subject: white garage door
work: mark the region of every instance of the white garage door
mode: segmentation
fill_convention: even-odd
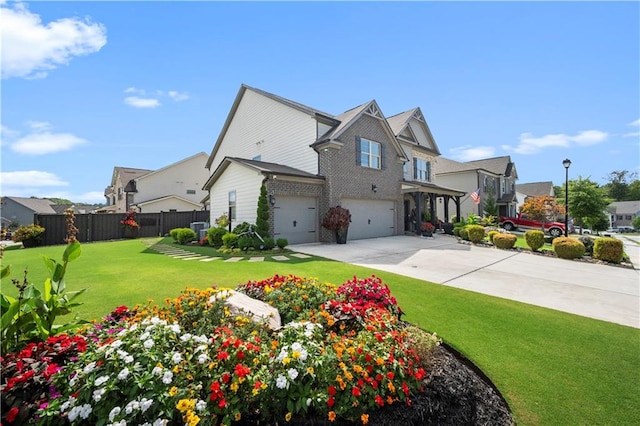
[[[348,232],[348,239],[361,239],[390,236],[395,235],[395,213],[393,201],[359,200],[348,199],[342,202],[343,207],[349,209],[352,220]]]
[[[287,239],[289,244],[297,244],[317,241],[317,226],[318,222],[317,211],[317,202],[316,198],[308,197],[291,197],[277,196],[274,208],[274,239],[283,238]]]

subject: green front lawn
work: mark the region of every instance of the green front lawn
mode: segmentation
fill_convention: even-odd
[[[144,303],[150,298],[161,304],[166,297],[177,297],[185,287],[203,288],[213,285],[232,287],[250,280],[259,280],[278,274],[292,274],[340,284],[354,276],[364,277],[376,274],[388,284],[406,315],[405,319],[439,335],[448,343],[463,353],[475,363],[494,381],[509,403],[518,425],[639,424],[640,414],[640,330],[444,286],[393,274],[317,258],[301,261],[284,261],[224,263],[220,260],[204,262],[173,259],[148,249],[142,239],[112,242],[83,244],[81,257],[69,265],[66,279],[69,290],[89,288],[80,300],[86,302],[76,311],[85,319],[100,318],[118,305]],[[3,264],[12,264],[12,278],[21,279],[24,268],[28,266],[30,282],[42,283],[46,275],[41,254],[60,260],[64,247],[55,246],[4,252]],[[15,291],[8,280],[3,280],[2,291],[14,295]]]

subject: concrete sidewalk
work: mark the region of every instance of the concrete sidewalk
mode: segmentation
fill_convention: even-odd
[[[490,247],[481,247],[459,243],[455,237],[438,233],[434,238],[402,236],[350,241],[344,245],[315,243],[289,246],[291,250],[394,273],[440,284],[553,309],[633,327],[640,328],[640,272],[636,269],[627,268],[560,259],[523,252],[501,250]],[[633,262],[637,262],[640,251],[635,245],[635,253],[630,253]]]

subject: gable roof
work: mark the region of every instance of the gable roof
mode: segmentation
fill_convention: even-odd
[[[324,177],[316,175],[291,167],[275,163],[272,163],[235,157],[225,157],[216,170],[211,175],[203,187],[203,190],[207,190],[211,188],[215,182],[222,174],[230,164],[235,163],[255,170],[265,175],[279,175],[320,180],[324,180]]]
[[[515,187],[517,192],[519,192],[528,196],[536,196],[553,194],[553,183],[550,181],[546,181],[544,182],[538,182],[518,184],[517,183]]]
[[[171,199],[177,199],[184,202],[191,204],[195,206],[202,207],[201,204],[198,203],[176,195],[166,195],[164,196],[155,198],[132,204],[131,206],[143,206],[156,203],[156,202]]]
[[[2,199],[10,199],[15,202],[31,210],[36,213],[47,214],[56,214],[56,212],[52,206],[54,204],[51,200],[47,199],[29,198],[23,197],[19,197],[7,196]]]
[[[125,184],[131,180],[139,177],[145,174],[152,172],[152,170],[145,169],[141,169],[125,167],[120,167],[116,166],[113,173],[112,178],[111,185],[115,187],[116,181],[116,177],[120,175],[121,182]]]
[[[418,142],[409,124],[412,119],[414,119],[419,122],[425,132],[429,142],[433,144],[433,148],[428,146],[423,146],[440,156],[441,154],[433,136],[419,107],[417,107],[412,109],[387,118],[387,120],[394,134],[399,138],[408,139],[404,134],[410,134],[414,144],[421,146]]]
[[[636,200],[634,201],[626,201],[612,202],[608,207],[613,210],[614,210],[616,214],[623,214],[634,215],[640,212],[640,200]]]
[[[249,90],[275,101],[309,115],[309,116],[320,119],[325,122],[328,121],[336,125],[340,123],[332,115],[321,111],[276,95],[244,84],[242,84],[238,92],[217,139],[215,143],[205,167],[210,168],[216,153],[234,117],[238,107],[246,91]]]
[[[466,162],[460,162],[440,157],[438,160],[438,168],[435,174],[441,174],[461,172],[466,171],[483,170],[496,175],[503,175],[508,177],[513,176],[517,178],[517,175],[515,171],[515,166],[511,161],[510,156],[502,156],[493,158],[477,160]]]
[[[207,157],[207,154],[205,152],[201,152],[173,163],[159,169],[152,171],[147,172],[149,173],[144,173],[132,179],[145,179],[156,174],[166,170],[170,168],[193,159],[199,156]]]

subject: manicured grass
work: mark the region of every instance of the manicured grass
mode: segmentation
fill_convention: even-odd
[[[81,257],[69,265],[66,279],[69,289],[89,288],[80,300],[86,302],[78,311],[84,319],[101,317],[122,303],[131,306],[151,298],[161,304],[166,297],[176,297],[185,286],[202,288],[211,285],[230,287],[249,280],[258,280],[277,274],[294,274],[339,284],[356,275],[362,278],[376,273],[388,284],[406,314],[405,319],[439,335],[474,362],[494,381],[509,403],[518,425],[637,424],[640,418],[640,330],[430,283],[393,274],[317,258],[300,262],[242,262],[235,263],[186,261],[170,258],[147,249],[141,239],[104,243],[83,244]],[[41,253],[59,259],[63,250],[62,246],[4,252],[3,264],[12,264],[12,278],[21,278],[23,268],[28,265],[30,281],[41,283],[46,276]],[[3,292],[15,293],[9,282],[3,281]]]

